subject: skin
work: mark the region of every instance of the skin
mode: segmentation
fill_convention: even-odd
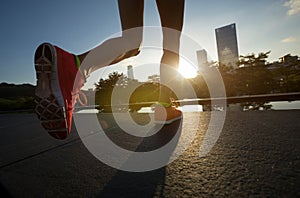
[[[144,0],[118,0],[119,15],[120,17],[122,29],[122,36],[107,40],[95,48],[101,52],[107,52],[95,54],[90,53],[92,50],[79,55],[78,56],[81,61],[82,62],[87,56],[96,57],[91,59],[95,62],[89,62],[86,67],[80,68],[81,71],[87,76],[94,71],[103,67],[117,63],[125,59],[138,55],[143,37],[143,28],[138,27],[143,27],[144,5]],[[179,52],[180,38],[183,25],[184,7],[184,0],[156,0],[158,10],[162,27],[166,27],[163,31],[163,55],[161,59],[160,74],[162,82],[163,81],[168,79],[169,67],[177,68],[179,63]],[[161,88],[159,101],[164,102],[170,102],[169,91],[162,87]],[[177,31],[168,31],[168,28],[170,28]],[[129,30],[135,27],[135,31],[131,31]],[[107,51],[108,48],[111,51]],[[169,65],[167,67],[163,65]]]

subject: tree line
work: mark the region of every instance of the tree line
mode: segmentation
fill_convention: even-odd
[[[0,112],[12,111],[17,110],[30,110],[34,109],[34,96],[35,86],[34,86],[30,84],[24,84],[18,85],[6,83],[0,83]]]
[[[286,55],[286,59],[278,62],[268,63],[266,61],[271,51],[256,54],[252,54],[241,56],[236,68],[221,63],[217,66],[212,63],[207,65],[206,69],[213,70],[217,70],[221,74],[225,87],[227,96],[236,96],[295,92],[300,92],[300,62],[297,57]],[[103,109],[107,111],[112,109],[108,106],[111,104],[112,94],[114,94],[114,103],[118,104],[131,103],[147,102],[158,101],[160,86],[158,82],[140,82],[134,79],[130,79],[122,73],[113,72],[105,79],[101,78],[95,85],[96,89],[96,95],[95,103],[99,105]],[[0,83],[0,111],[5,111],[23,109],[34,109],[34,94],[35,86],[28,84],[19,85],[4,83]],[[198,98],[209,98],[210,94],[207,84],[201,70],[196,77],[191,79],[187,79],[193,87]],[[136,110],[142,106],[135,105],[129,108]],[[170,91],[173,98],[177,98],[176,94]],[[179,90],[184,92],[185,90]]]
[[[206,69],[213,70],[217,70],[221,74],[226,91],[226,96],[238,96],[247,95],[268,94],[277,93],[300,92],[300,61],[288,55],[284,61],[271,63],[267,63],[266,59],[268,58],[270,51],[268,52],[263,52],[256,55],[254,53],[249,55],[241,56],[236,68],[226,65],[220,63],[218,66],[207,65]],[[100,79],[98,83],[95,84],[96,88],[96,104],[99,104],[103,110],[110,111],[111,97],[113,93],[117,101],[112,101],[113,103],[118,104],[126,103],[128,98],[130,103],[157,101],[159,94],[159,83],[155,82],[139,82],[136,80],[128,79],[123,73],[112,72],[107,79]],[[193,86],[195,93],[198,98],[209,98],[210,96],[208,87],[203,75],[200,71],[194,79],[188,79],[189,83]],[[136,110],[140,108],[139,106],[133,107],[130,108]],[[177,98],[173,92],[173,98]],[[265,104],[259,104],[259,106],[263,106]]]

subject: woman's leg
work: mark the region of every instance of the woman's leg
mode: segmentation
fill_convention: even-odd
[[[181,33],[183,26],[184,10],[184,6],[185,0],[156,0],[156,1],[160,16],[161,24],[163,28],[163,55],[161,59],[160,74],[162,84],[170,84],[175,76],[173,70],[175,71],[177,69],[179,62],[179,57],[180,39]],[[170,91],[169,91],[162,87],[159,100],[162,102],[170,102]]]
[[[141,45],[143,33],[143,20],[144,4],[144,0],[118,0],[119,13],[122,27],[122,36],[118,37],[107,40],[92,50],[78,56],[80,60],[83,64],[81,65],[80,69],[85,76],[88,77],[90,73],[105,66],[111,65],[138,54],[140,45]]]

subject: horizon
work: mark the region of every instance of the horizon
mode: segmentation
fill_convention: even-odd
[[[111,69],[105,72],[102,67],[99,71],[94,72],[91,76],[93,75],[96,76],[100,73],[101,73],[101,78],[104,80],[108,79],[108,75],[114,73],[112,72],[117,72],[120,74],[122,74],[127,77],[127,71],[125,72],[121,72]],[[16,85],[31,85],[35,86],[37,85],[29,82],[22,82],[16,83],[14,82],[0,81],[0,86],[1,84]],[[81,89],[87,91],[92,88],[94,91],[95,87],[95,83],[98,83],[100,79],[99,77],[98,81],[93,82],[92,81],[93,85],[91,88],[90,83],[92,82],[88,83],[86,83]],[[282,57],[278,57],[278,60],[274,61],[270,62],[266,61],[265,64],[265,66],[272,66],[272,64],[276,64],[276,63],[280,62],[279,59]],[[136,80],[143,83],[145,82],[149,82],[149,79],[141,79],[133,78],[133,80]],[[286,56],[286,55],[297,56],[298,58],[298,60],[300,60],[300,56],[287,53],[289,54],[283,55]],[[119,69],[123,67],[123,69],[126,67],[122,66],[113,66],[111,67],[116,67]],[[158,76],[160,75],[155,73],[147,76],[148,77],[152,76],[153,75],[158,75]],[[244,66],[240,66],[234,69],[244,68]],[[199,75],[199,71],[197,71],[197,75],[191,78],[194,78]],[[255,57],[256,56],[259,54],[254,52]],[[246,55],[248,55],[253,54],[253,53],[250,53]],[[183,71],[178,71],[179,73]],[[86,84],[90,85],[88,86],[86,86]],[[180,69],[179,67],[178,70]],[[133,73],[134,75],[134,70]],[[92,78],[94,77],[89,77]],[[122,60],[121,62],[123,62]],[[189,78],[188,76],[187,78]],[[126,62],[126,59],[125,60]]]
[[[104,69],[100,69],[100,71],[97,71],[92,74],[94,76],[100,75],[98,74],[101,73],[101,78],[106,79],[108,78],[108,75],[114,72],[118,72],[112,69],[108,70],[108,72],[101,71]],[[7,83],[5,84],[20,85],[27,85],[25,84],[36,86],[36,82],[32,83],[33,82],[18,82],[4,81],[0,81],[0,84]],[[85,85],[82,89],[85,90],[91,89],[89,88],[95,89],[95,87],[94,83],[97,83],[100,79],[100,77],[97,81],[89,82],[87,82],[88,86]],[[279,59],[271,62],[268,62],[267,60],[266,64],[272,64],[278,62],[280,57],[277,58]],[[134,78],[134,79],[139,81],[140,82],[147,82],[149,81],[144,78],[145,79],[138,79]],[[287,55],[296,56],[298,57],[299,60],[300,56],[295,54],[288,53],[283,56]],[[124,72],[120,72],[119,73],[124,75],[127,76],[125,70],[122,71]],[[148,76],[156,75],[158,75],[160,74],[154,73]],[[246,55],[249,55],[253,53],[250,53]],[[91,84],[93,84],[93,87],[91,87]],[[239,67],[237,68],[241,68],[243,67]],[[257,55],[257,53],[254,54]]]

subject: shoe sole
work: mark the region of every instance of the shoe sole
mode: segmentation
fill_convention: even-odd
[[[57,139],[65,139],[68,134],[68,130],[65,112],[64,102],[62,94],[60,88],[58,79],[57,68],[57,57],[55,47],[48,43],[42,43],[37,49],[35,53],[34,61],[35,67],[36,72],[37,84],[35,92],[35,111],[42,125],[48,132],[51,136]]]

